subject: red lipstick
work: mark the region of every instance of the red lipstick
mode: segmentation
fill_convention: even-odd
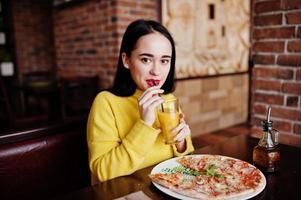
[[[150,79],[146,80],[146,81],[149,87],[150,86],[151,87],[156,86],[160,84],[160,80]]]

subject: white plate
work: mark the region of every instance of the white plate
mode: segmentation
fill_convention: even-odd
[[[165,173],[163,169],[169,168],[173,168],[180,165],[176,160],[180,159],[177,156],[176,158],[172,158],[168,160],[162,162],[157,165],[152,169],[151,174],[160,173]],[[152,181],[152,182],[158,189],[167,194],[178,199],[185,200],[196,200],[195,198],[189,197],[175,192],[170,190],[167,188],[156,183]],[[237,196],[234,198],[225,198],[225,200],[249,199],[257,195],[262,191],[263,191],[266,185],[266,181],[265,177],[261,171],[260,170],[260,175],[261,175],[263,179],[263,183],[261,188],[260,188],[256,191],[254,193],[250,193],[246,195]],[[207,156],[211,156],[213,155],[204,154],[202,155],[189,155],[189,157],[198,157]],[[234,159],[236,160],[240,160],[235,158],[219,155],[217,156],[220,156],[225,159],[228,158]],[[256,167],[252,165],[254,168]]]

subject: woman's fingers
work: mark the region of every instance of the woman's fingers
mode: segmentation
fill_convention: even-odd
[[[173,129],[172,130],[173,135],[175,135],[181,130],[185,127],[186,123],[185,122],[181,122],[178,126]]]
[[[179,119],[184,119],[185,116],[184,113],[180,113],[179,117],[181,118]]]
[[[179,118],[180,116],[180,123],[184,122],[185,124],[184,115],[183,113],[180,113]]]
[[[190,136],[190,129],[188,125],[186,123],[184,119],[184,114],[182,113],[180,113],[180,123],[177,127],[172,130],[172,133],[175,135],[174,140],[175,142],[179,142],[184,140],[189,134]]]
[[[156,118],[156,114],[155,109],[158,105],[164,102],[164,99],[157,94],[159,94],[165,92],[157,87],[153,87],[147,89],[138,100],[139,108],[141,119],[149,125],[152,125],[154,122]]]
[[[188,125],[186,123],[184,126],[174,138],[174,141],[179,142],[183,140],[189,135],[190,135],[190,129]]]
[[[179,142],[184,140],[189,134],[187,132],[181,131],[179,133],[174,139],[175,142]]]
[[[158,96],[154,97],[145,102],[142,106],[143,109],[153,110],[155,107],[164,102],[164,99]]]
[[[164,92],[164,90],[163,90],[156,86],[157,87],[151,87],[146,90],[141,96],[138,101],[139,101],[139,105],[141,105],[145,103],[146,101],[154,96],[157,96],[155,95],[160,94]]]

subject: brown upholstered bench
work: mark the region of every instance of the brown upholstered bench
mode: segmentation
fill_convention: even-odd
[[[9,135],[10,139],[4,137],[0,138],[0,200],[11,199],[48,199],[81,188],[90,184],[90,177],[88,165],[88,159],[85,128],[85,121],[72,123],[61,125],[57,125],[53,127],[43,128],[36,131],[31,131],[24,133],[13,133],[14,138]],[[28,139],[24,134],[28,134]]]

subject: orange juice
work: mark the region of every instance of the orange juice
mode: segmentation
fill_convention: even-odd
[[[172,99],[167,100],[160,105],[158,111],[158,119],[161,125],[162,133],[164,140],[165,143],[168,144],[174,144],[174,136],[172,133],[172,129],[176,128],[178,125],[180,120],[179,113],[179,109],[178,100],[174,98]]]
[[[172,131],[172,129],[178,126],[179,122],[179,113],[178,111],[170,110],[167,108],[163,111],[165,112],[159,111],[158,112],[158,118],[160,122],[163,136],[166,144],[171,144],[175,143],[174,141],[174,137],[171,131]]]

